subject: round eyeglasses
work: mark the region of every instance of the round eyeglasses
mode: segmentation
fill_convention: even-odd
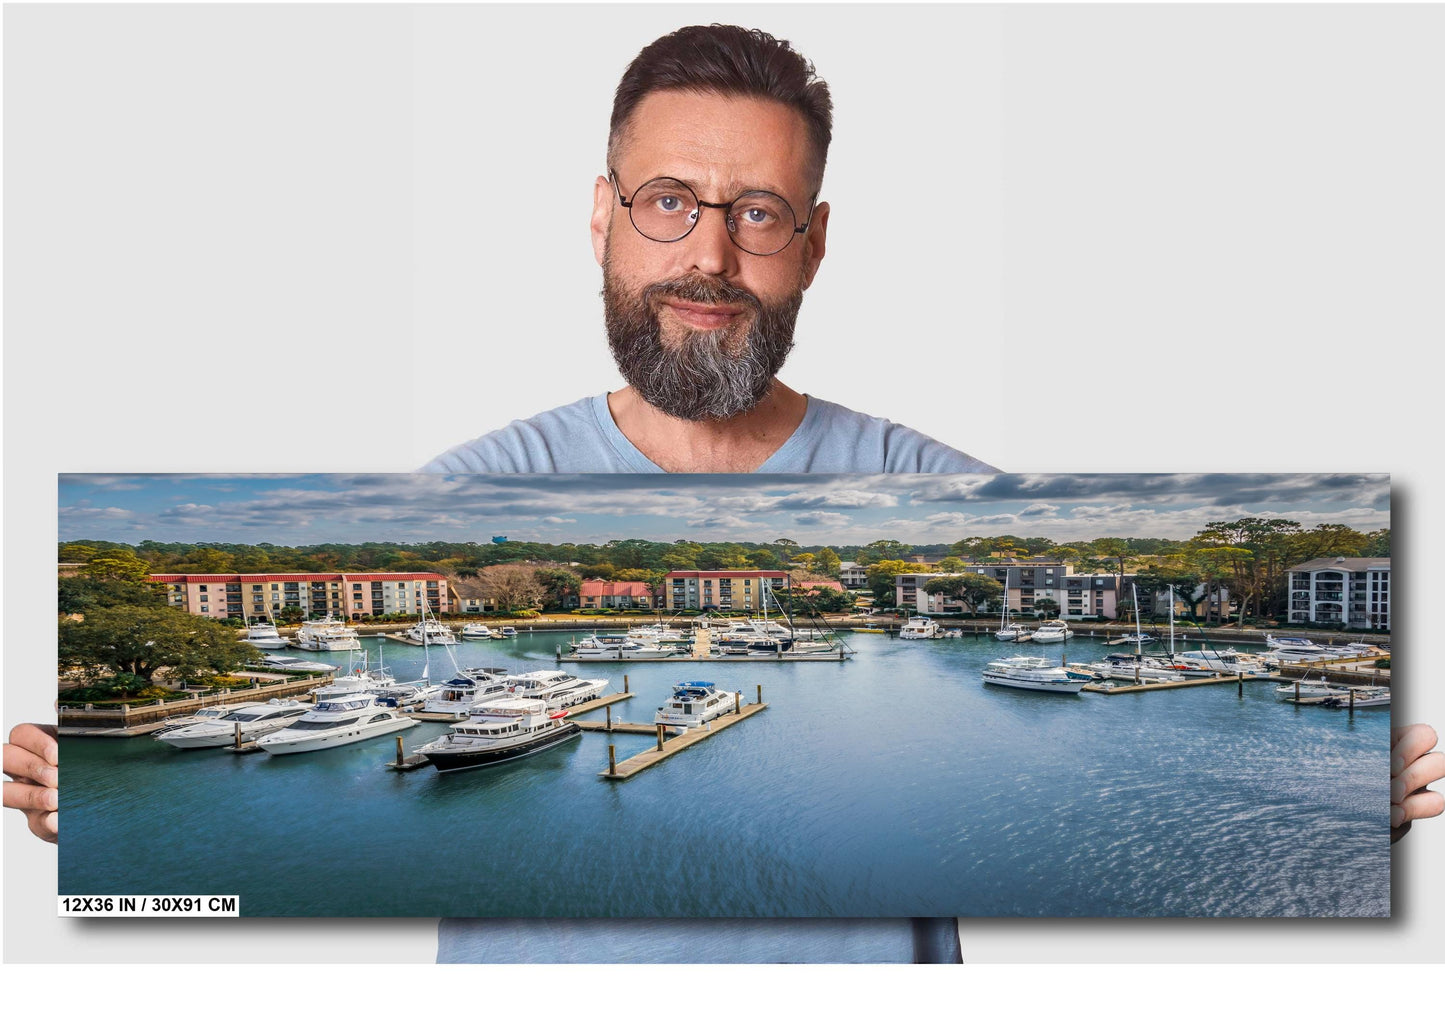
[[[808,220],[798,224],[792,207],[780,196],[764,190],[747,191],[729,203],[713,203],[700,200],[689,186],[677,179],[662,177],[649,180],[629,197],[624,197],[615,170],[608,169],[620,205],[627,209],[634,228],[646,238],[663,243],[677,242],[687,236],[697,224],[704,208],[722,209],[731,241],[745,252],[758,256],[770,256],[785,249],[795,236],[807,231],[817,194],[810,200]]]

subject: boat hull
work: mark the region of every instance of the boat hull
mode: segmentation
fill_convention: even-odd
[[[328,749],[364,741],[413,727],[419,722],[409,717],[398,717],[363,725],[348,726],[346,731],[333,734],[320,730],[303,734],[319,738],[292,737],[278,740],[279,732],[258,741],[261,748],[274,755],[284,755]]]
[[[991,672],[986,672],[982,675],[984,683],[988,684],[1032,691],[1069,694],[1079,694],[1084,683],[1083,679],[1052,679],[1046,680],[1025,678]]]
[[[561,728],[544,736],[520,744],[484,750],[450,751],[437,750],[426,754],[432,764],[441,773],[476,769],[508,762],[538,753],[581,735],[582,729],[576,723],[566,722]]]

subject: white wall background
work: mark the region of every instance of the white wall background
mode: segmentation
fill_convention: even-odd
[[[786,380],[795,387],[912,425],[1010,471],[1392,471],[1407,610],[1420,610],[1442,520],[1436,421],[1445,227],[1442,8],[1272,7],[596,7],[575,8],[215,7],[12,7],[5,10],[5,597],[4,726],[51,716],[53,662],[33,642],[52,637],[48,600],[58,471],[408,471],[453,444],[519,417],[621,384],[606,354],[586,222],[615,79],[642,44],[680,24],[721,19],[758,25],[795,42],[832,84],[838,114],[824,197],[833,204],[829,253],[805,307]],[[1396,854],[1396,917],[1388,923],[969,922],[963,935],[969,961],[1280,960],[1325,951],[1348,961],[1440,959],[1445,892],[1425,871],[1445,859],[1445,824],[1416,830]],[[81,923],[53,918],[54,853],[5,817],[5,950],[11,961],[431,960],[432,922]],[[1442,684],[1419,677],[1402,682],[1396,716],[1445,724]],[[1430,639],[1425,616],[1405,614],[1406,668],[1420,667]],[[344,426],[326,414],[333,401],[363,396],[373,416]]]

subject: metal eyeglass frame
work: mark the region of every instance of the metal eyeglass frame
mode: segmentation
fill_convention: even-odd
[[[702,201],[688,184],[671,176],[658,176],[643,183],[639,191],[651,183],[663,179],[676,182],[688,189],[700,208],[729,210],[740,200],[753,193],[767,193],[778,197],[788,208],[794,219],[793,233],[784,244],[776,250],[761,254],[743,247],[738,241],[736,233],[729,227],[729,239],[738,249],[755,256],[773,256],[788,248],[795,237],[806,232],[810,225],[818,194],[815,192],[810,200],[807,219],[802,225],[798,225],[793,207],[786,199],[767,190],[746,190],[727,204]],[[633,202],[623,196],[616,170],[609,167],[609,178],[620,205],[628,210],[629,221],[638,233],[649,240],[666,244],[680,241],[688,236],[700,221],[700,217],[693,220],[686,232],[674,239],[660,240],[648,235],[639,228],[632,216]]]

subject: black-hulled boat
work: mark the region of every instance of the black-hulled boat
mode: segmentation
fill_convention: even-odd
[[[581,727],[564,719],[568,711],[548,712],[544,700],[512,698],[495,701],[472,708],[467,721],[456,725],[445,735],[419,748],[418,753],[426,756],[439,772],[480,768],[525,757],[580,736]]]

